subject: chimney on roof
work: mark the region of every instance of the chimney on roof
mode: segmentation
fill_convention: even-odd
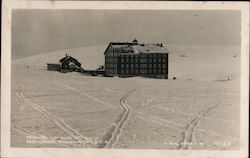
[[[65,53],[66,57],[68,56],[66,52],[66,55]]]
[[[161,43],[160,46],[161,47],[164,45]]]
[[[133,44],[138,44],[138,42],[136,38],[133,40]]]

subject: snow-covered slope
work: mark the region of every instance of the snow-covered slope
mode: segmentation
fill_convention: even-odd
[[[98,46],[93,46],[83,47],[68,49],[60,50],[41,54],[22,58],[14,59],[11,64],[17,65],[42,66],[46,66],[48,62],[49,63],[58,63],[60,59],[64,57],[66,53],[67,54],[77,59],[82,65],[82,67],[89,69],[94,69],[98,68],[98,66],[104,63],[104,54],[103,54],[107,46],[105,45],[102,45]]]
[[[240,71],[240,46],[169,46],[168,48],[170,53],[169,66],[170,72],[170,76],[175,76],[181,79],[188,79],[211,80],[224,80],[230,78],[238,78]]]
[[[169,53],[169,68],[171,77],[176,76],[177,80],[146,79],[141,77],[121,78],[100,77],[86,76],[76,72],[70,73],[64,73],[33,69],[41,66],[46,67],[47,62],[58,62],[66,53],[75,57],[81,62],[84,68],[95,68],[104,62],[103,52],[107,46],[95,46],[70,49],[37,55],[13,60],[11,80],[11,147],[34,147],[97,148],[144,149],[161,149],[228,150],[238,150],[240,146],[240,83],[238,79],[240,71],[240,48],[232,46],[168,46]],[[66,142],[43,143],[44,137],[65,141]],[[37,137],[37,143],[27,143],[27,135]],[[97,138],[98,142],[90,143],[83,143],[83,138],[91,140]],[[227,79],[229,75],[236,76],[235,80],[220,82]]]
[[[170,78],[175,77],[178,79],[207,80],[225,80],[239,77],[240,69],[240,46],[195,46],[173,45],[168,45],[167,48],[170,52],[169,57],[169,72]],[[56,51],[22,58],[12,60],[12,65],[23,65],[31,67],[34,66],[38,66],[45,67],[47,63],[58,63],[58,60],[65,56],[66,53],[76,58],[80,62],[82,63],[82,67],[86,69],[96,69],[100,65],[104,65],[104,56],[103,54],[107,46],[108,45],[102,45],[98,46],[94,46],[75,48]]]

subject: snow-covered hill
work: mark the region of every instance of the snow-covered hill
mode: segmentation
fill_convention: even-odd
[[[229,46],[225,47],[217,46],[167,46],[170,53],[169,63],[170,77],[176,76],[178,80],[148,79],[139,77],[123,78],[98,77],[86,76],[76,72],[64,73],[34,69],[42,66],[46,67],[47,62],[56,62],[67,53],[78,59],[82,64],[84,68],[94,69],[105,62],[103,54],[106,46],[96,46],[92,47],[84,47],[52,52],[13,60],[12,64],[11,97],[11,147],[39,147],[92,148],[153,149],[207,149],[220,150],[231,149],[238,150],[240,145],[240,84],[239,80],[240,66],[240,51],[238,47]],[[83,141],[97,138],[98,142],[87,143]],[[36,143],[29,143],[29,136],[36,139]],[[227,81],[229,76],[236,79]],[[42,143],[45,139],[48,143]]]
[[[240,46],[194,46],[172,45],[166,46],[170,53],[169,56],[169,72],[170,78],[177,77],[177,79],[208,80],[225,80],[229,78],[233,79],[239,77],[240,69]],[[95,69],[99,66],[104,64],[104,52],[107,46],[108,45],[102,45],[98,46],[93,46],[76,48],[68,49],[45,53],[37,55],[22,58],[14,59],[12,62],[13,65],[38,66],[45,67],[47,63],[58,63],[58,60],[65,56],[66,53],[76,58],[80,62],[82,63],[82,67],[86,69]]]

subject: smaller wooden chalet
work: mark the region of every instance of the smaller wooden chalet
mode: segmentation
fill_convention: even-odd
[[[70,71],[77,71],[79,72],[83,70],[81,67],[81,63],[76,59],[66,54],[67,55],[63,58],[59,60],[59,64],[48,63],[47,65],[48,69],[48,70],[53,71],[67,72]]]
[[[66,54],[67,55],[63,58],[59,60],[61,72],[62,70],[63,72],[66,71],[66,72],[69,71],[81,71],[82,67],[81,69],[81,64],[82,63],[78,62],[78,60]]]

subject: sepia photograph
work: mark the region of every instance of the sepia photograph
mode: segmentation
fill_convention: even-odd
[[[10,18],[8,40],[7,46],[3,50],[8,49],[7,53],[3,51],[2,61],[9,60],[2,63],[2,76],[6,74],[9,78],[9,84],[2,83],[1,109],[1,141],[8,140],[8,154],[10,149],[27,150],[33,150],[46,148],[58,151],[67,151],[73,149],[90,149],[94,151],[107,151],[99,149],[109,149],[130,151],[134,149],[141,151],[173,151],[178,153],[184,151],[210,152],[214,151],[221,152],[225,151],[240,152],[244,151],[242,157],[247,156],[245,150],[248,146],[244,139],[248,129],[246,125],[247,121],[248,98],[247,89],[248,71],[249,36],[241,36],[249,31],[249,21],[244,21],[249,15],[249,10],[240,9],[229,9],[212,7],[190,9],[190,4],[185,8],[168,8],[169,3],[160,2],[166,9],[161,8],[159,2],[153,8],[149,2],[124,2],[125,9],[115,3],[106,2],[103,6],[97,2],[89,3],[75,3],[76,8],[72,7],[74,3],[56,2],[46,3],[49,7],[38,8],[43,5],[36,2],[20,4],[10,9],[7,16]],[[235,3],[236,6],[248,6],[250,3]],[[7,106],[8,114],[3,111]],[[9,132],[8,136],[3,134]],[[248,14],[243,14],[243,10]]]

